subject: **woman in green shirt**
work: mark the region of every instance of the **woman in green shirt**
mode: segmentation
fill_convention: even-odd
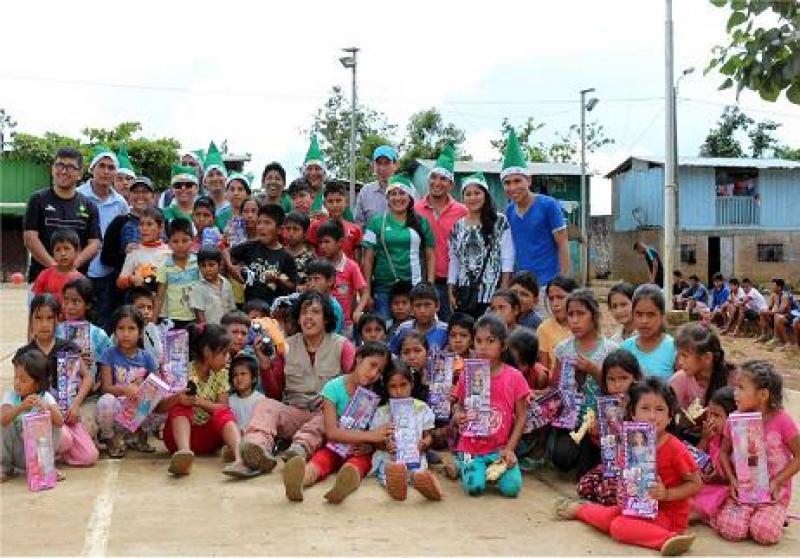
[[[411,282],[412,286],[425,280],[433,285],[435,269],[434,237],[429,223],[426,218],[417,214],[414,209],[414,188],[407,175],[393,175],[388,181],[387,192],[387,212],[371,217],[365,228],[362,243],[364,249],[363,264],[364,277],[371,281],[376,313],[387,319],[391,318],[389,310],[389,293],[391,286],[399,281]]]

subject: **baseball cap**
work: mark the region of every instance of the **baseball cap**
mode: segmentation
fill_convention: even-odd
[[[130,190],[134,188],[138,185],[143,185],[153,192],[156,190],[153,185],[152,180],[145,176],[138,176],[133,182],[130,187]]]
[[[383,145],[378,147],[373,151],[372,160],[376,162],[378,158],[382,157],[386,157],[393,161],[397,161],[397,152],[392,146],[388,145]]]

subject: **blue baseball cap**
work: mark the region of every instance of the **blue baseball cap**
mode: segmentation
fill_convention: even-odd
[[[386,157],[393,161],[397,161],[397,152],[392,146],[388,145],[383,145],[378,147],[373,151],[372,160],[376,162],[378,158],[382,157]]]

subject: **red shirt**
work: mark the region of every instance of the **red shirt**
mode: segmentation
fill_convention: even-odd
[[[440,213],[436,215],[430,201],[428,194],[415,204],[415,209],[418,214],[427,218],[431,226],[435,240],[435,278],[447,278],[448,274],[449,256],[448,244],[451,231],[457,221],[468,214],[467,208],[462,204],[448,196],[448,202]]]
[[[342,249],[345,255],[352,260],[355,259],[355,251],[360,245],[363,235],[361,228],[357,225],[347,221],[343,221],[344,235]],[[307,232],[307,242],[316,248],[318,240],[317,237],[317,231],[321,225],[329,219],[317,219],[313,220]]]
[[[335,299],[340,303],[344,316],[345,325],[352,325],[352,307],[356,293],[368,286],[359,267],[353,260],[343,255],[338,263],[334,264],[336,269],[336,275],[334,287],[332,294]]]
[[[672,488],[683,484],[687,475],[698,471],[697,465],[689,452],[681,441],[671,434],[667,434],[667,440],[657,448],[656,457],[656,467],[659,478],[666,488]],[[673,526],[682,531],[688,527],[688,523],[690,503],[688,499],[668,501],[658,501],[659,513],[667,513],[672,515]]]
[[[56,268],[50,267],[42,271],[37,277],[32,286],[32,291],[34,295],[49,293],[57,298],[59,304],[63,304],[62,293],[62,289],[66,283],[76,278],[85,277],[81,273],[75,270],[64,273],[59,272]]]

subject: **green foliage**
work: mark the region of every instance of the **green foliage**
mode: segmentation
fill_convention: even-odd
[[[798,161],[800,161],[800,148],[793,149],[787,146],[783,145],[777,147],[775,151],[775,157],[777,158]]]
[[[398,171],[411,173],[416,168],[416,159],[436,159],[449,141],[455,145],[456,153],[456,158],[462,160],[472,158],[462,149],[466,138],[464,132],[454,124],[445,122],[440,112],[434,107],[414,113],[409,119],[406,130],[407,135],[401,145],[402,155],[398,164]]]
[[[529,162],[548,162],[547,148],[543,142],[534,140],[534,135],[546,125],[543,123],[537,123],[533,117],[529,117],[522,126],[515,128],[516,133],[519,144],[524,154]],[[508,132],[514,127],[506,116],[502,121],[500,139],[490,141],[491,146],[496,149],[499,155],[498,160],[502,160],[505,150]]]
[[[782,125],[770,120],[766,120],[757,123],[747,132],[751,142],[751,156],[755,158],[761,158],[766,150],[770,149],[774,150],[778,145],[778,140],[772,134]]]
[[[569,129],[567,134],[556,133],[558,140],[548,148],[549,159],[553,162],[558,163],[565,163],[580,164],[580,126],[572,124]],[[604,128],[598,121],[593,121],[586,124],[586,152],[592,153],[607,145],[615,144],[615,140],[606,136]]]
[[[137,174],[148,176],[158,185],[166,186],[169,182],[171,165],[178,160],[180,144],[176,139],[170,138],[149,139],[133,136],[141,131],[141,124],[137,122],[124,122],[111,129],[85,128],[82,132],[84,140],[63,136],[49,131],[42,136],[21,133],[17,133],[14,142],[14,148],[8,157],[33,161],[51,166],[57,148],[67,146],[76,148],[83,154],[85,161],[90,161],[92,145],[101,143],[116,151],[123,142],[127,142],[127,148]]]
[[[330,174],[338,178],[349,178],[350,166],[349,152],[351,124],[351,103],[345,98],[341,87],[334,86],[327,100],[314,117],[310,132],[317,133]],[[363,105],[356,110],[356,181],[367,182],[372,178],[371,157],[373,149],[380,145],[393,143],[392,139],[396,130],[396,126],[389,124],[384,114]]]
[[[762,99],[774,102],[784,90],[787,98],[791,103],[800,104],[800,3],[794,0],[710,0],[714,6],[731,11],[726,26],[730,41],[727,45],[714,47],[711,59],[705,71],[706,75],[715,68],[726,77],[719,89],[725,89],[736,85],[737,95],[746,88],[759,93]]]
[[[736,132],[740,130],[747,130],[754,122],[737,107],[733,106],[726,106],[715,128],[710,131],[700,149],[700,156],[707,157],[719,157],[740,158],[745,156],[742,146],[735,136]]]

